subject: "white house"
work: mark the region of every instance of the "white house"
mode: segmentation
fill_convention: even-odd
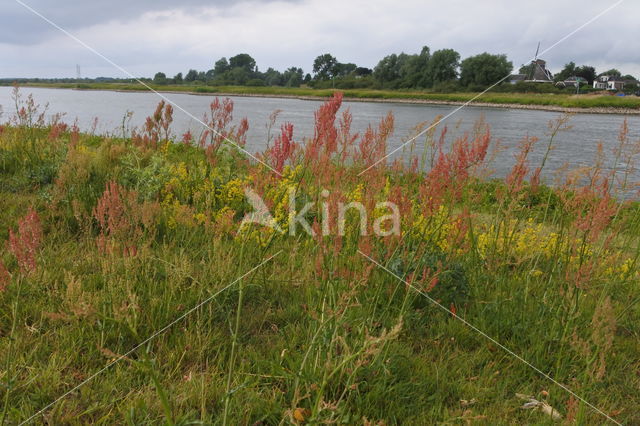
[[[625,85],[625,81],[620,77],[612,75],[601,75],[594,80],[593,85],[594,89],[611,90],[617,91],[619,90],[623,90]]]

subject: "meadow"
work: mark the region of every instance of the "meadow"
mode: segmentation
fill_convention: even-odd
[[[491,91],[476,99],[478,92],[442,93],[407,89],[395,90],[351,89],[344,90],[283,87],[240,86],[177,85],[159,85],[151,83],[145,83],[155,91],[180,92],[202,94],[215,94],[245,96],[288,96],[295,97],[328,98],[339,92],[347,99],[403,101],[458,102],[466,102],[472,100],[476,103],[504,105],[537,106],[588,109],[603,109],[636,110],[640,109],[640,97],[634,96],[614,96],[610,94],[595,93],[578,95],[570,93],[511,93]],[[26,83],[24,87],[41,87],[92,90],[146,91],[144,87],[137,83]]]
[[[241,150],[249,123],[233,116],[233,101],[217,98],[206,113],[207,131],[177,135],[171,129],[173,107],[161,102],[142,128],[121,137],[84,133],[58,116],[47,117],[36,101],[15,91],[17,111],[3,113],[0,140],[0,423],[73,424],[449,424],[564,424],[640,423],[640,272],[640,205],[620,195],[635,189],[632,174],[640,149],[640,141],[629,140],[626,124],[611,139],[616,147],[611,153],[602,148],[592,167],[558,172],[554,183],[542,179],[557,133],[570,131],[570,118],[563,116],[549,123],[546,139],[524,137],[507,178],[492,179],[491,165],[496,146],[488,126],[479,120],[473,131],[453,140],[441,125],[405,147],[405,162],[384,159],[395,119],[391,114],[361,134],[351,133],[351,116],[338,92],[316,111],[314,137],[300,140],[291,124],[272,129],[267,149],[252,159]],[[279,228],[241,222],[252,210],[244,193],[247,187],[262,197]],[[334,213],[340,203],[359,202],[371,213],[364,218],[351,209],[339,234]],[[400,233],[392,232],[378,203],[388,201],[399,207]],[[291,213],[303,215],[315,233],[291,232]],[[541,164],[531,164],[527,156],[538,143],[548,152]],[[612,156],[619,167],[615,174],[602,166],[605,156]],[[293,204],[288,195],[293,188],[299,196]]]

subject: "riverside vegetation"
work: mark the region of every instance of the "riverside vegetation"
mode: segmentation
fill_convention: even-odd
[[[24,100],[16,89],[16,112],[0,128],[0,422],[8,425],[24,421],[86,379],[93,378],[33,419],[38,424],[288,424],[321,423],[378,424],[484,423],[489,424],[601,424],[608,419],[460,321],[465,319],[615,420],[627,424],[640,423],[640,297],[638,272],[640,211],[635,200],[621,201],[630,188],[640,142],[630,140],[625,123],[611,153],[602,148],[592,167],[559,173],[552,188],[541,178],[557,132],[570,130],[567,116],[551,122],[545,139],[524,137],[510,173],[505,179],[491,179],[491,160],[496,148],[488,127],[479,120],[473,132],[452,139],[445,128],[432,129],[405,149],[405,162],[383,160],[394,122],[392,114],[360,135],[351,133],[351,114],[341,106],[342,95],[336,94],[316,111],[314,137],[299,141],[291,124],[269,133],[269,147],[257,157],[281,173],[276,173],[223,141],[226,137],[244,145],[248,122],[234,120],[231,100],[214,100],[205,118],[213,133],[173,135],[171,106],[161,102],[142,128],[118,137],[83,133],[57,116],[48,118],[31,97]],[[367,230],[384,213],[373,208],[378,201],[393,201],[401,212],[401,234],[361,236],[359,215],[349,211],[344,235],[318,232],[323,225],[335,230],[336,222],[320,223],[321,209],[358,200],[372,212],[365,220]],[[243,193],[245,186],[260,194],[282,228],[288,227],[288,190],[295,186],[302,201],[314,203],[306,218],[317,233],[288,235],[257,224],[239,225],[250,208]],[[208,298],[212,299],[131,353],[131,349]],[[541,164],[530,164],[528,156],[535,144],[542,144],[548,153]],[[525,409],[516,394],[528,395],[553,410]],[[605,155],[615,156],[618,174],[602,166]]]
[[[298,87],[223,86],[191,85],[159,85],[147,82],[148,87],[159,92],[178,92],[200,94],[216,94],[246,96],[276,96],[311,98],[328,98],[339,92],[343,94],[345,99],[378,101],[424,101],[438,103],[461,103],[469,101],[482,104],[533,106],[586,109],[600,109],[604,112],[615,110],[621,110],[632,113],[640,113],[640,96],[615,96],[609,93],[594,93],[578,95],[559,91],[548,93],[526,92],[503,92],[491,91],[475,99],[479,92],[461,92],[443,93],[430,91],[406,89],[400,90],[350,89],[341,90]],[[136,83],[30,83],[22,85],[26,87],[61,88],[87,90],[148,91],[145,87]]]

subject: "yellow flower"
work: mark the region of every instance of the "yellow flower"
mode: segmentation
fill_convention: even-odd
[[[207,218],[208,217],[204,214],[202,213],[198,213],[194,215],[194,218],[198,224],[203,224],[206,222]]]

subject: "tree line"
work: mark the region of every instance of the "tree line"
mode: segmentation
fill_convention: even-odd
[[[432,52],[428,46],[424,46],[419,53],[411,54],[404,53],[386,55],[372,69],[349,62],[345,64],[328,52],[315,57],[311,73],[304,73],[303,68],[292,66],[281,72],[270,67],[264,72],[259,70],[255,59],[247,53],[241,53],[229,58],[223,57],[216,61],[211,69],[204,71],[190,69],[185,73],[179,72],[171,78],[162,72],[156,73],[153,78],[142,79],[159,85],[180,84],[223,86],[227,85],[299,87],[303,85],[314,88],[359,89],[413,89],[445,92],[482,90],[500,81],[507,82],[506,76],[513,72],[513,63],[503,54],[481,53],[461,60],[461,55],[453,49],[442,49]],[[554,77],[555,83],[573,76],[583,77],[590,87],[598,75],[606,74],[621,77],[627,80],[635,80],[632,76],[623,74],[614,68],[598,74],[594,66],[584,65],[578,66],[573,62],[569,62]],[[514,85],[501,84],[494,90],[511,91],[554,91],[561,90],[551,84],[520,83]],[[82,82],[114,82],[126,80],[107,78],[83,79]],[[533,63],[519,67],[519,74],[531,75]],[[25,81],[75,81],[72,79],[19,79]]]
[[[339,61],[334,55],[327,53],[318,56],[314,59],[312,73],[305,73],[301,67],[291,67],[282,72],[269,67],[265,72],[259,71],[255,59],[245,52],[229,58],[224,57],[215,62],[213,68],[207,71],[190,70],[184,75],[180,72],[171,78],[159,71],[152,80],[155,84],[203,84],[219,86],[226,85],[298,87],[304,85],[315,88],[328,88],[351,89],[363,88],[376,89],[422,89],[447,92],[461,90],[480,90],[502,80],[514,70],[513,63],[503,54],[482,53],[461,60],[460,54],[453,49],[442,49],[432,52],[428,46],[424,46],[419,53],[412,54],[402,53],[393,53],[381,59],[373,69]],[[595,67],[587,65],[578,66],[573,62],[568,62],[561,71],[554,76],[555,81],[562,81],[572,76],[583,77],[590,86],[597,75]],[[519,73],[527,75],[531,73],[532,63],[519,67]],[[633,79],[630,75],[623,76],[620,71],[613,69],[599,74],[608,74]],[[531,90],[557,90],[550,85],[545,89],[544,86],[529,84]],[[517,88],[523,88],[527,84],[519,84]],[[503,90],[509,90],[508,87],[503,86]]]
[[[185,74],[179,73],[172,77],[160,72],[156,73],[152,80],[155,84],[190,84],[300,87],[304,84],[316,88],[345,88],[414,89],[429,89],[442,86],[449,87],[453,85],[470,86],[489,85],[512,71],[513,66],[505,55],[494,55],[486,53],[470,57],[460,61],[460,54],[452,49],[441,49],[432,53],[426,45],[418,54],[395,53],[385,57],[372,69],[351,63],[343,63],[329,53],[320,55],[314,59],[312,73],[305,74],[300,67],[291,67],[282,72],[269,68],[264,72],[259,71],[255,59],[248,54],[242,53],[228,59],[224,57],[215,62],[213,68],[207,71],[190,70]]]

